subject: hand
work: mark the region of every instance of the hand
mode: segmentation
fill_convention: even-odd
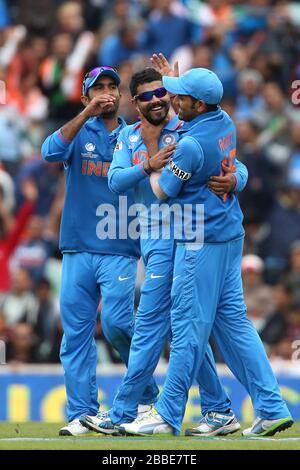
[[[154,156],[145,161],[144,166],[144,170],[149,174],[154,171],[157,171],[161,169],[169,162],[171,154],[175,151],[176,145],[177,144],[170,144],[157,152]]]
[[[179,76],[179,68],[178,61],[176,61],[174,65],[174,69],[173,69],[168,61],[162,53],[157,54],[153,54],[150,60],[155,69],[159,72],[164,76],[177,77]]]
[[[35,202],[37,200],[38,196],[38,191],[37,187],[35,183],[32,179],[28,179],[24,181],[22,185],[22,193],[24,197],[27,201]]]
[[[116,99],[112,96],[107,94],[103,94],[102,96],[92,98],[90,102],[85,108],[82,113],[86,118],[94,117],[100,115],[107,110],[108,110],[111,105],[115,104]]]
[[[215,194],[219,196],[229,193],[233,191],[236,185],[236,178],[231,169],[224,164],[222,164],[222,169],[225,175],[221,176],[215,176],[211,177],[208,183],[208,188]]]

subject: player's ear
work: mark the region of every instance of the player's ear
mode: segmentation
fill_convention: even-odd
[[[135,106],[135,108],[138,113],[139,115],[140,113],[140,112],[137,102],[138,101],[134,98],[131,99],[132,102]]]
[[[86,107],[89,103],[90,101],[88,97],[86,96],[81,96],[81,101],[84,107]]]
[[[197,100],[196,105],[197,110],[199,114],[205,112],[206,110],[206,106],[205,102],[201,100]]]

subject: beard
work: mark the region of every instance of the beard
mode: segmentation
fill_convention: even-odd
[[[159,126],[165,119],[168,114],[170,106],[170,103],[161,102],[159,103],[154,104],[156,105],[151,105],[143,112],[142,110],[141,112],[145,118],[146,118],[149,123],[155,126]],[[156,107],[158,105],[162,106],[161,113],[162,111],[162,116],[155,118],[152,117],[150,113],[152,109]]]
[[[100,116],[104,119],[112,119],[117,115],[119,107],[119,103],[115,104],[108,110],[103,112],[102,112]]]

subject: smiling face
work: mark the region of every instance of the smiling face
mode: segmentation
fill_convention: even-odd
[[[176,100],[179,107],[178,110],[178,115],[181,120],[186,121],[190,121],[197,117],[197,116],[205,111],[205,105],[202,101],[194,99],[194,98],[189,95],[177,95]]]
[[[157,80],[152,82],[139,85],[138,84],[136,97],[135,99],[136,107],[149,122],[154,125],[159,125],[164,121],[168,114],[170,107],[170,97],[168,93],[164,96],[159,98],[153,95],[150,101],[142,101],[139,97],[142,93],[149,92],[159,89],[163,88],[163,83],[159,80]]]

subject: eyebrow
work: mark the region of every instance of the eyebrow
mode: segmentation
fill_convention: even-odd
[[[113,81],[109,81],[111,82],[103,83],[104,82],[95,83],[94,87],[99,86],[108,86],[112,85],[117,86],[117,84]]]

